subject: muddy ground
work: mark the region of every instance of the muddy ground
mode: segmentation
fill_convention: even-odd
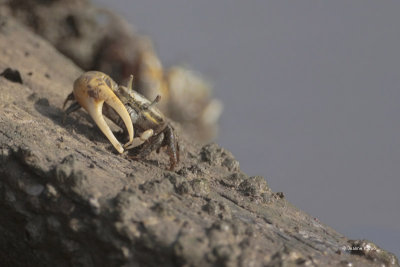
[[[59,53],[51,44],[24,27],[10,17],[2,15],[0,21],[0,123],[0,266],[9,266],[384,266],[398,266],[397,257],[366,240],[351,240],[298,209],[286,200],[284,194],[273,192],[263,177],[248,175],[240,171],[239,163],[230,152],[215,144],[199,145],[177,127],[181,148],[181,161],[175,171],[168,171],[168,156],[162,151],[158,154],[154,151],[148,158],[139,161],[129,160],[123,155],[118,155],[87,114],[82,109],[63,120],[64,114],[61,107],[66,96],[71,92],[73,81],[83,72],[69,59]]]

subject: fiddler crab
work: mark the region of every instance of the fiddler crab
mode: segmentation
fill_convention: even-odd
[[[133,83],[133,76],[131,75],[127,86],[118,85],[107,75],[101,72],[95,71],[90,71],[83,74],[75,80],[73,87],[73,92],[69,94],[64,103],[63,107],[66,115],[77,110],[82,107],[86,110],[103,133],[119,153],[122,153],[133,148],[137,148],[135,155],[128,157],[135,159],[143,158],[155,150],[159,152],[160,148],[167,147],[167,151],[170,160],[168,169],[173,170],[179,161],[179,145],[172,126],[167,121],[165,117],[155,105],[162,99],[159,95],[151,102],[143,96],[132,89]],[[129,141],[123,145],[118,141],[103,117],[103,113],[108,118],[128,133]],[[74,102],[65,110],[65,106],[70,101]]]

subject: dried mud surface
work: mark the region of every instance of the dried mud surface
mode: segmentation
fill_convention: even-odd
[[[214,144],[199,146],[181,132],[181,162],[175,172],[167,171],[168,159],[165,153],[152,153],[146,160],[133,161],[115,153],[112,147],[84,111],[79,111],[63,120],[62,103],[72,88],[72,82],[83,72],[47,42],[26,29],[9,17],[0,16],[0,88],[0,266],[9,266],[383,266],[398,266],[396,257],[366,240],[350,240],[290,204],[281,193],[273,192],[263,177],[248,175],[240,171],[239,163],[230,152]],[[359,251],[344,249],[351,247],[370,247],[370,250]]]

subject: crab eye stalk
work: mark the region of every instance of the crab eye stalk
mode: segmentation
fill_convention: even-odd
[[[131,90],[133,90],[133,80],[134,78],[132,74],[131,74],[128,82],[127,87],[130,93]]]
[[[157,95],[155,99],[149,104],[143,104],[143,108],[141,109],[146,110],[157,104],[161,100],[161,96],[159,95]]]
[[[149,107],[150,107],[158,103],[159,103],[159,102],[161,99],[161,95],[157,95],[156,97],[151,103]]]
[[[104,102],[113,108],[122,119],[127,129],[129,136],[129,142],[125,146],[130,145],[133,141],[134,131],[132,122],[128,112],[123,104],[110,88],[103,81],[102,77],[90,77],[93,79],[89,79],[85,74],[75,81],[73,92],[75,98],[78,102],[89,114],[103,133],[108,139],[120,154],[124,151],[123,147],[116,138],[107,124],[102,113],[102,109]]]

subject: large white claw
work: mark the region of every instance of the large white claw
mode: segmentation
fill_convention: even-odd
[[[77,79],[74,84],[73,94],[78,102],[89,114],[93,119],[97,125],[119,153],[123,153],[124,149],[112,132],[110,128],[105,121],[102,113],[102,109],[104,102],[113,108],[122,119],[127,129],[129,136],[129,142],[125,146],[130,145],[133,141],[134,131],[132,122],[128,112],[123,104],[107,84],[105,78],[111,79],[105,74],[98,72],[87,72]]]

